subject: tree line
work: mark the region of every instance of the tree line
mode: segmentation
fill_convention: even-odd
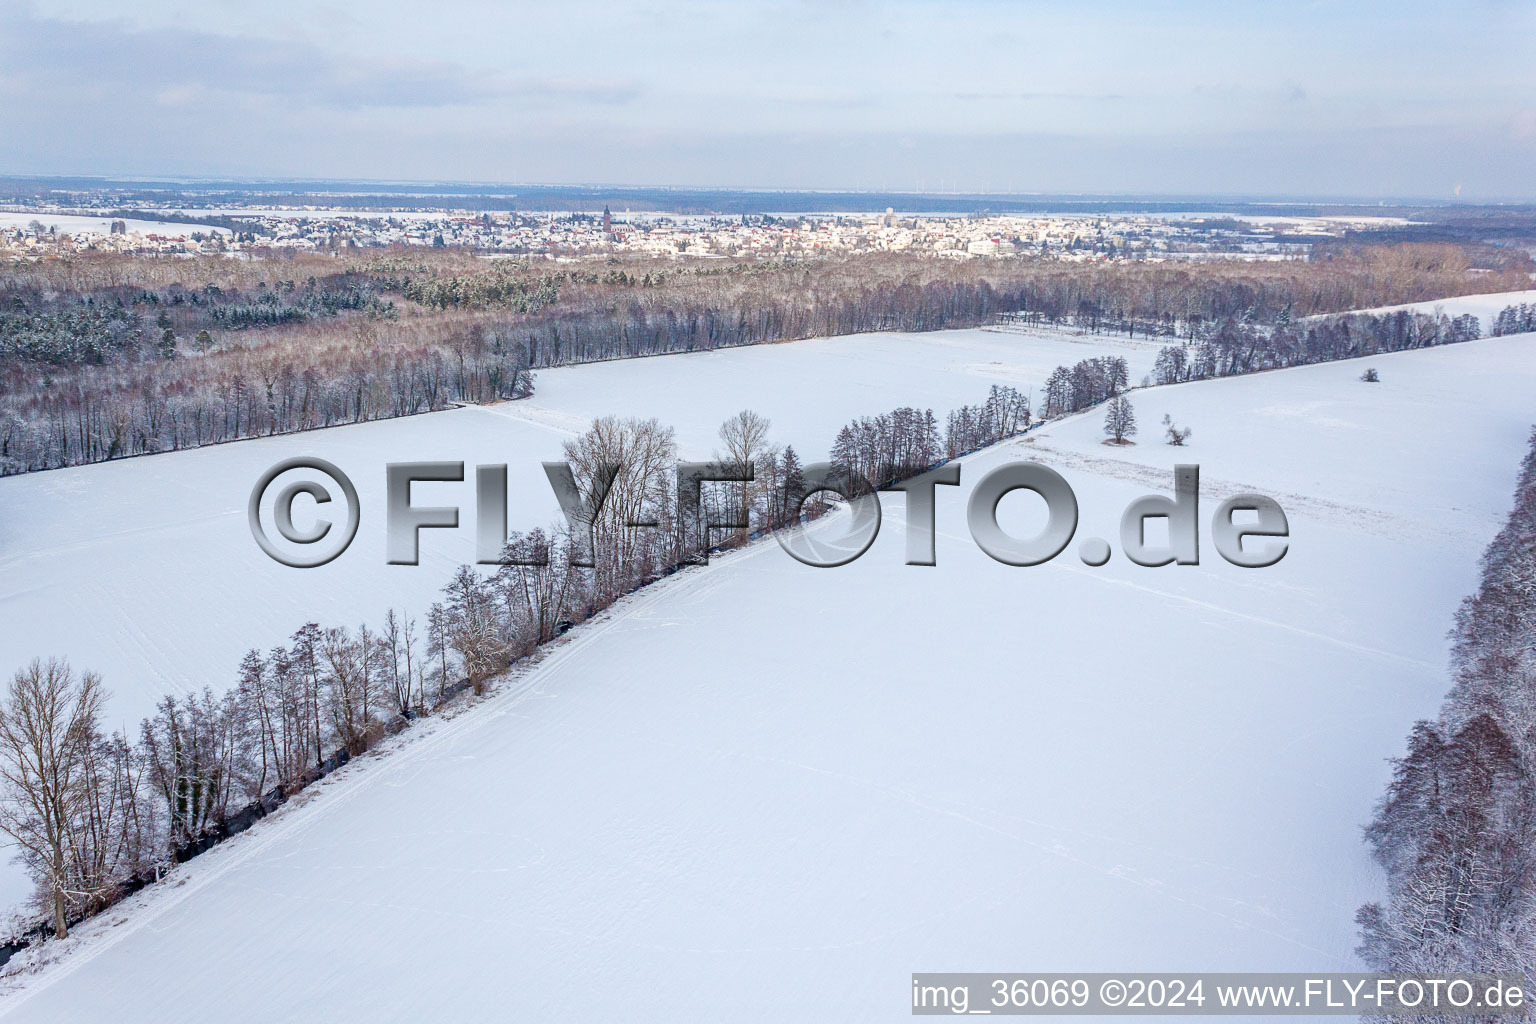
[[[1029,396],[1009,386],[993,385],[983,403],[963,406],[948,413],[942,431],[933,410],[901,407],[879,415],[858,417],[839,430],[831,447],[830,462],[838,471],[838,478],[862,486],[877,488],[904,480],[958,457],[1016,435],[1028,429],[1032,422]]]
[[[1112,398],[1126,389],[1129,383],[1128,363],[1121,357],[1092,357],[1078,362],[1073,367],[1059,366],[1049,375],[1043,388],[1042,403],[1042,414],[1048,418],[1080,411]]]
[[[1396,972],[1511,972],[1529,976],[1536,959],[1536,687],[1536,444],[1534,431],[1507,522],[1483,554],[1478,589],[1461,603],[1452,632],[1452,687],[1436,720],[1415,723],[1404,756],[1395,761],[1392,780],[1364,835],[1386,873],[1386,898],[1360,908],[1361,955],[1374,969]]]
[[[655,420],[603,418],[564,445],[582,503],[576,522],[509,535],[496,568],[461,566],[422,615],[393,609],[377,624],[348,627],[305,622],[282,644],[246,652],[228,691],[166,695],[133,735],[103,732],[100,722],[108,694],[99,674],[75,671],[65,659],[37,659],[14,674],[0,700],[0,829],[15,840],[44,918],[30,937],[66,936],[70,926],[158,879],[164,870],[251,826],[312,783],[463,693],[484,694],[488,681],[636,589],[697,562],[702,555],[823,514],[828,504],[807,494],[799,454],[770,440],[771,423],[745,409],[721,425],[714,463],[721,475],[743,481],[702,484],[697,502],[679,501],[674,431]],[[933,412],[874,417],[881,451],[872,485],[946,459]],[[1028,424],[1028,399],[1012,389],[994,387],[985,402],[951,413],[949,446],[986,444]]]
[[[467,253],[409,249],[381,256],[355,253],[291,254],[244,262],[216,257],[175,260],[98,253],[0,268],[0,474],[55,468],[249,437],[437,410],[456,402],[492,401],[529,394],[536,369],[577,363],[871,331],[923,331],[984,324],[1021,309],[1037,322],[1199,339],[1221,334],[1229,323],[1268,324],[1351,308],[1437,298],[1515,282],[1515,269],[1472,278],[1456,260],[1422,255],[1456,247],[1415,245],[1363,247],[1321,262],[1175,264],[933,260],[902,253],[795,261],[728,260],[699,265],[612,258],[600,266],[560,268],[538,259],[487,262]]]
[[[1492,336],[1504,336],[1522,333],[1536,332],[1536,304],[1520,303],[1504,307],[1494,318],[1491,331]]]
[[[226,288],[211,282],[193,290],[176,281],[159,289],[119,285],[78,292],[54,293],[34,281],[11,281],[0,292],[0,359],[57,366],[175,358],[181,350],[207,351],[214,343],[212,331],[228,332],[333,318],[345,312],[361,311],[376,319],[393,319],[398,313],[393,303],[380,297],[381,289],[367,277],[344,272],[295,280],[259,281],[252,289]],[[166,346],[165,331],[181,345]],[[145,316],[153,316],[155,330],[148,329]]]
[[[1158,385],[1324,362],[1474,340],[1481,336],[1480,320],[1472,314],[1455,317],[1400,311],[1378,314],[1360,313],[1326,317],[1304,323],[1288,322],[1268,326],[1228,319],[1207,332],[1198,332],[1193,342],[1166,346],[1157,356],[1152,377]]]
[[[323,368],[294,362],[239,357],[214,364],[188,358],[169,384],[156,364],[144,363],[116,368],[110,382],[82,375],[54,378],[29,394],[11,396],[10,408],[0,414],[0,475],[190,448],[220,442],[440,410],[460,402],[478,403],[531,396],[536,381],[521,348],[492,333],[468,332],[441,346],[356,346]]]

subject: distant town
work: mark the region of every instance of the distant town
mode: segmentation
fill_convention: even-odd
[[[1366,226],[1404,223],[1394,218],[1254,217],[1148,214],[932,214],[903,212],[695,215],[624,211],[558,212],[393,210],[384,212],[314,208],[252,209],[242,207],[165,210],[109,210],[63,206],[55,208],[0,207],[0,256],[20,261],[83,252],[256,255],[271,250],[333,251],[338,249],[413,246],[466,249],[489,257],[514,256],[577,260],[629,253],[671,259],[754,258],[788,259],[900,250],[956,259],[1033,257],[1070,261],[1119,260],[1172,261],[1305,259],[1314,244]]]

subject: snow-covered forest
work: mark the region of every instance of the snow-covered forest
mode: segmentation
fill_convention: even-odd
[[[452,404],[526,397],[540,368],[616,358],[694,351],[871,331],[925,331],[983,324],[1021,310],[1025,321],[1223,345],[1230,335],[1321,313],[1459,294],[1473,287],[1524,286],[1529,277],[1514,264],[1469,278],[1468,257],[1457,245],[1403,244],[1345,249],[1320,262],[1179,264],[1004,262],[975,266],[895,255],[800,262],[724,261],[701,268],[618,259],[593,267],[522,260],[486,262],[465,254],[418,251],[376,257],[341,251],[247,262],[211,257],[172,261],[102,255],[0,267],[0,474],[25,472],[442,409]]]
[[[1453,684],[1438,717],[1415,722],[1405,754],[1395,762],[1393,780],[1366,833],[1374,852],[1387,873],[1387,898],[1361,908],[1362,957],[1380,971],[1474,971],[1527,973],[1536,961],[1536,868],[1529,854],[1536,843],[1536,600],[1536,435],[1533,431],[1530,449],[1522,463],[1509,519],[1482,556],[1477,590],[1460,605],[1451,635]]]

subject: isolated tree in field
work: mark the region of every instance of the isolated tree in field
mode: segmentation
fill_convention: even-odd
[[[1368,367],[1361,375],[1360,380],[1364,382],[1375,383],[1380,381],[1379,372],[1373,367]]]
[[[72,864],[72,832],[85,814],[90,794],[84,783],[87,763],[98,737],[96,722],[105,696],[99,677],[89,672],[77,677],[66,661],[36,660],[14,674],[0,708],[0,779],[5,787],[0,795],[0,828],[17,843],[36,875],[52,916],[55,936],[66,938]]]
[[[1124,396],[1117,396],[1109,401],[1104,422],[1104,432],[1115,444],[1126,444],[1128,438],[1138,432],[1133,408],[1128,398]]]
[[[1178,426],[1171,420],[1171,414],[1165,414],[1162,421],[1165,432],[1166,444],[1174,446],[1183,446],[1192,435],[1192,428]]]

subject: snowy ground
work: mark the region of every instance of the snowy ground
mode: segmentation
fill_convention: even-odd
[[[1354,909],[1380,887],[1359,835],[1412,719],[1432,713],[1446,687],[1444,631],[1506,509],[1532,418],[1536,336],[1523,336],[1372,358],[1383,383],[1358,382],[1362,362],[1338,363],[1137,393],[1141,445],[1108,449],[1092,413],[965,460],[961,488],[940,488],[938,567],[902,565],[902,500],[888,496],[882,538],[860,561],[839,570],[810,570],[764,543],[633,596],[473,711],[404,736],[393,754],[358,764],[306,802],[177,872],[180,877],[80,930],[73,955],[29,978],[0,1005],[16,1021],[173,1019],[887,1020],[906,1016],[912,970],[1339,970],[1353,967]],[[1168,489],[1174,461],[1198,462],[1202,472],[1202,565],[1144,569],[1117,556],[1096,570],[1067,552],[1047,566],[1016,570],[988,560],[964,534],[964,499],[987,469],[1026,456],[1053,463],[1075,488],[1082,511],[1077,537],[1118,538],[1118,513],[1137,495]],[[1221,497],[1241,488],[1274,495],[1291,515],[1291,553],[1273,569],[1238,570],[1209,545],[1208,517]],[[425,456],[500,411],[477,410],[336,433],[323,449],[345,465],[407,425]],[[230,508],[243,503],[244,472],[276,456],[276,441],[188,455],[179,516],[197,520],[186,496],[219,459],[250,460],[230,473]],[[188,572],[187,586],[223,575],[235,604],[259,588],[232,528],[209,549],[241,572]],[[760,400],[708,393],[672,417],[687,435],[744,402],[785,421],[766,390]],[[169,637],[200,632],[200,612],[139,616]],[[1156,443],[1163,412],[1197,431],[1182,452]],[[1023,495],[1003,502],[1004,523],[1022,534],[1033,515]],[[95,545],[97,562],[125,549],[133,534]],[[165,552],[168,527],[135,536]],[[818,408],[814,392],[783,399],[797,409]],[[841,401],[829,425],[861,408]],[[617,396],[584,394],[601,411]]]
[[[824,457],[837,429],[856,415],[880,413],[903,403],[933,408],[941,420],[950,408],[982,401],[994,382],[1037,391],[1055,365],[1101,354],[1124,355],[1136,381],[1150,370],[1158,346],[1137,340],[958,331],[916,335],[864,335],[544,370],[534,399],[17,477],[0,482],[0,679],[37,656],[67,655],[75,666],[100,671],[114,694],[107,721],[133,734],[163,693],[231,686],[243,651],[281,644],[308,619],[331,625],[377,624],[390,606],[424,611],[457,565],[474,560],[474,465],[509,464],[511,528],[547,527],[559,514],[539,461],[561,458],[561,442],[604,414],[653,416],[676,428],[684,459],[710,456],[720,422],[746,406],[772,418],[777,440],[794,444],[805,462]],[[363,509],[359,534],[347,553],[323,568],[298,571],[269,560],[254,544],[244,514],[250,491],[263,471],[285,457],[318,455],[346,471],[357,483]],[[384,467],[389,461],[464,460],[467,483],[416,485],[417,504],[458,504],[462,529],[424,531],[420,567],[387,566],[384,553]],[[0,908],[22,898],[25,888],[18,871],[0,861]]]
[[[1136,380],[1150,369],[1157,346],[1108,340],[1026,337],[979,330],[920,335],[868,335],[563,368],[540,372],[537,396],[530,400],[239,443],[0,480],[0,613],[12,627],[0,635],[0,673],[8,675],[34,655],[67,654],[77,666],[101,670],[116,695],[113,716],[134,726],[162,693],[229,684],[244,650],[281,642],[309,617],[334,625],[377,621],[391,605],[422,609],[461,562],[473,561],[474,464],[507,462],[511,479],[510,526],[523,529],[549,525],[559,514],[539,461],[560,458],[561,443],[603,415],[653,416],[676,428],[683,458],[707,458],[716,447],[719,423],[746,406],[771,418],[776,440],[793,443],[806,461],[824,457],[838,428],[856,415],[880,413],[900,403],[931,407],[941,419],[950,408],[983,400],[993,382],[1037,390],[1053,366],[1098,354],[1124,354]],[[359,535],[347,553],[326,567],[301,571],[274,563],[258,550],[246,525],[245,504],[261,472],[285,457],[312,454],[334,462],[358,484],[363,512]],[[415,503],[460,505],[462,530],[423,532],[421,567],[384,565],[384,467],[387,462],[436,459],[467,462],[467,483],[416,485]]]
[[[112,221],[123,218],[102,217],[44,212],[0,212],[0,227],[26,227],[35,221],[64,233],[90,233],[109,234]],[[144,234],[156,234],[168,238],[186,238],[196,231],[205,234],[231,234],[230,229],[208,225],[137,219],[125,219],[126,230],[131,233]]]

